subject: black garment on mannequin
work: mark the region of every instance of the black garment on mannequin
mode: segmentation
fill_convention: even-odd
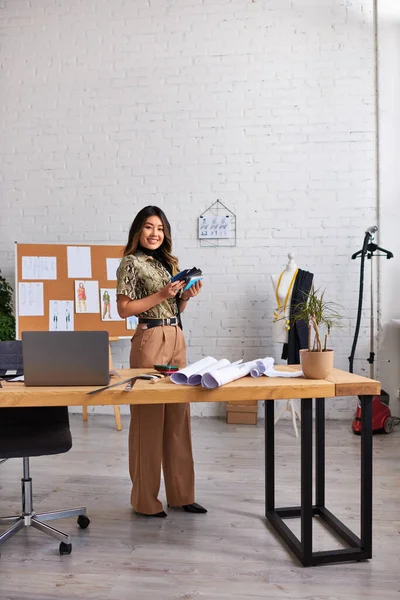
[[[314,275],[310,272],[299,269],[297,275],[293,288],[290,309],[290,328],[288,334],[288,342],[283,345],[282,355],[282,359],[287,359],[287,364],[299,364],[300,360],[299,351],[308,347],[308,327],[306,321],[302,320],[297,320],[293,322],[293,317],[296,313],[298,304],[304,300],[308,295],[311,289]]]

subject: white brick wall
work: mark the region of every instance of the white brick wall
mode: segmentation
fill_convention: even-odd
[[[14,242],[74,241],[124,243],[129,225],[138,209],[152,202],[164,208],[173,225],[176,251],[183,266],[199,265],[206,275],[202,298],[191,302],[184,320],[191,361],[205,354],[249,358],[273,353],[277,358],[281,349],[271,343],[271,318],[274,304],[269,275],[281,271],[289,251],[294,251],[298,265],[315,273],[316,285],[327,288],[330,297],[344,305],[348,319],[334,337],[338,366],[346,369],[357,302],[358,266],[349,256],[360,247],[364,228],[375,222],[373,37],[370,16],[373,0],[202,0],[150,0],[144,3],[100,0],[58,2],[54,0],[4,0],[0,17],[2,21],[2,132],[0,171],[3,192],[0,232],[0,265],[6,277],[13,278]],[[196,238],[197,216],[218,198],[237,214],[238,240],[235,248],[200,248]],[[349,417],[354,400],[330,403],[329,416]],[[115,350],[116,363],[127,363],[128,347],[121,343]],[[223,407],[196,406],[194,414],[218,414]]]
[[[392,324],[392,319],[400,319],[399,297],[400,293],[400,269],[399,264],[400,246],[399,229],[400,197],[400,185],[398,173],[400,150],[400,117],[398,108],[400,101],[400,4],[384,0],[380,4],[380,27],[379,31],[380,49],[380,113],[381,119],[380,140],[381,188],[380,213],[380,245],[394,252],[394,259],[389,261],[381,258],[380,339],[380,375],[384,389],[390,396],[390,407],[394,415],[400,415],[400,405],[397,395],[400,388],[400,326]]]

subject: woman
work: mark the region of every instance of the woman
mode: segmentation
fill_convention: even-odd
[[[179,272],[178,261],[172,254],[171,227],[163,211],[156,206],[147,206],[138,213],[131,226],[123,258],[117,270],[117,304],[120,317],[138,316],[138,326],[132,341],[130,360],[131,368],[152,367],[156,364],[172,364],[182,368],[186,363],[186,347],[180,324],[180,313],[184,311],[190,298],[199,294],[202,284],[198,282],[183,293],[184,282],[171,282],[171,276]],[[189,404],[166,404],[162,405],[131,405],[131,420],[129,436],[129,464],[132,483],[131,504],[136,512],[150,516],[167,517],[158,498],[162,464],[168,505],[173,507],[182,506],[186,512],[199,513],[208,512],[194,501],[194,471],[192,454]]]
[[[79,312],[86,312],[86,293],[84,284],[80,281],[78,288],[77,294],[78,298],[78,304]]]
[[[104,321],[106,316],[108,313],[108,318],[111,319],[110,306],[110,296],[107,290],[105,290],[102,297],[103,303],[103,314],[102,318]]]

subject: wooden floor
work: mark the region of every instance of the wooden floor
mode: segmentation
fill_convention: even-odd
[[[208,515],[192,515],[169,508],[168,519],[151,519],[135,515],[129,505],[130,482],[127,473],[127,418],[122,432],[115,431],[112,416],[91,416],[87,425],[75,414],[71,418],[74,441],[73,449],[66,455],[31,460],[36,512],[85,505],[92,521],[87,530],[79,530],[74,518],[52,523],[72,535],[73,549],[71,556],[59,556],[56,541],[32,529],[22,531],[0,548],[0,600],[227,600],[274,599],[351,600],[363,598],[377,600],[400,598],[400,426],[391,436],[374,436],[374,532],[373,559],[369,562],[309,568],[301,567],[264,522],[263,426],[229,426],[215,419],[193,419],[193,430],[197,483],[197,500],[209,509]],[[359,438],[353,435],[347,422],[329,421],[327,427],[327,507],[358,533],[359,487]],[[294,438],[290,421],[280,421],[277,427],[278,506],[299,504],[299,442]],[[18,507],[21,470],[21,460],[13,459],[0,466],[0,514],[13,514]],[[322,529],[315,529],[316,549],[339,547],[336,541]],[[298,534],[298,521],[289,521],[292,527]]]

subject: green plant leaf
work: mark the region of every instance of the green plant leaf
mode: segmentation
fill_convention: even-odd
[[[15,340],[15,319],[13,315],[12,293],[13,289],[6,279],[0,275],[0,341]]]
[[[15,340],[15,317],[8,315],[0,315],[0,341]]]
[[[342,307],[339,304],[325,300],[325,290],[321,291],[312,287],[308,295],[304,295],[304,300],[296,304],[292,312],[291,321],[291,325],[300,320],[306,322],[309,330],[309,350],[320,352],[327,350],[327,341],[331,332],[334,327],[340,327],[343,316],[339,312]]]

